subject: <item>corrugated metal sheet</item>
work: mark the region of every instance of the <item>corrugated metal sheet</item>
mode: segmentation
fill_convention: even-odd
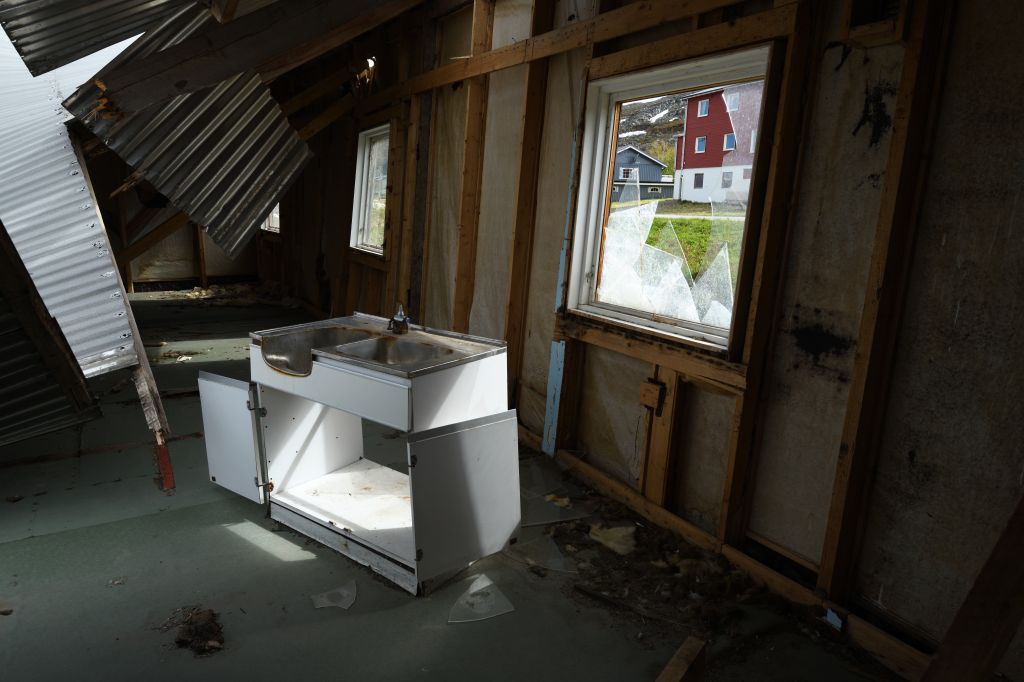
[[[12,442],[81,422],[90,417],[76,408],[45,364],[4,297],[0,293],[0,445]]]
[[[68,83],[80,83],[116,54],[116,47],[39,78],[32,78],[7,38],[0,36],[0,215],[48,310],[57,321],[87,377],[138,363],[128,319],[128,312],[104,230],[64,125],[69,116],[61,107],[62,89],[69,90]]]
[[[215,242],[233,259],[256,233],[259,226],[312,154],[289,123],[267,88],[255,73],[243,73],[207,90],[188,94],[129,116],[117,118],[96,109],[101,92],[89,81],[65,102],[65,106],[131,166],[196,223],[203,225]],[[214,21],[206,10],[196,7],[184,9],[134,43],[108,67],[148,55],[184,40]],[[104,70],[95,76],[102,80]]]
[[[187,0],[0,0],[0,22],[33,75],[40,75],[143,32],[159,23],[169,13],[192,2]]]
[[[59,328],[49,315],[5,228],[0,222],[0,445],[81,422],[98,414],[82,373]]]

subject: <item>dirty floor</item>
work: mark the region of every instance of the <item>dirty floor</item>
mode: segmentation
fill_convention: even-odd
[[[85,425],[0,448],[0,680],[102,679],[106,680],[265,679],[344,680],[654,680],[689,631],[711,632],[709,680],[868,680],[885,674],[750,586],[729,581],[713,608],[689,608],[695,591],[661,588],[637,601],[621,585],[647,573],[682,574],[681,561],[705,561],[630,516],[564,479],[544,456],[524,452],[522,474],[525,527],[520,550],[488,557],[427,597],[414,598],[340,555],[268,520],[264,509],[217,487],[208,480],[196,379],[198,369],[247,379],[247,332],[305,321],[302,309],[269,306],[250,299],[204,299],[164,293],[133,295],[133,304],[174,433],[170,447],[178,488],[172,497],[156,489],[149,435],[127,374],[113,374],[89,382],[102,401],[103,417]],[[480,575],[487,575],[515,610],[483,621],[448,623],[455,602]],[[224,642],[203,657],[175,645],[174,618],[198,606],[217,612]],[[589,533],[594,522],[617,527],[635,525],[635,547],[620,557],[603,541],[613,536]],[[314,608],[313,596],[354,582],[358,594],[350,608]],[[595,518],[566,520],[590,512]]]

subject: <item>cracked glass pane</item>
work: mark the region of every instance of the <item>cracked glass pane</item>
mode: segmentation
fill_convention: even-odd
[[[731,323],[762,101],[763,79],[654,96],[620,103],[615,112],[617,137],[610,155],[612,187],[608,194],[594,301],[638,312],[658,321],[680,321],[728,331]]]

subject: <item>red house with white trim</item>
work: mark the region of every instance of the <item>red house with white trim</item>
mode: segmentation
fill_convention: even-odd
[[[673,193],[673,198],[704,203],[737,200],[745,201],[748,196],[754,156],[763,87],[762,80],[703,91],[688,97],[684,132],[676,138],[676,162]]]

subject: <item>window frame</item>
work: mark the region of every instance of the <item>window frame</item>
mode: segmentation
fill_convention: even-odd
[[[349,247],[363,253],[383,257],[387,239],[387,225],[385,221],[385,233],[383,243],[379,248],[367,244],[362,240],[364,223],[369,208],[368,201],[368,196],[370,185],[367,172],[369,163],[369,157],[372,139],[387,135],[389,153],[387,164],[390,171],[390,148],[391,124],[389,122],[361,131],[358,136],[357,144],[355,179],[353,195]]]
[[[723,137],[723,151],[735,151],[737,146],[736,134],[734,133],[725,133]],[[728,146],[728,142],[730,137],[732,137],[732,141],[733,143],[731,147]]]
[[[704,90],[717,85],[762,81],[768,86],[770,77],[769,64],[771,44],[763,44],[736,51],[618,75],[589,82],[587,90],[580,170],[566,300],[568,312],[645,331],[649,333],[711,350],[728,353],[738,319],[748,314],[750,302],[737,297],[730,328],[725,330],[700,323],[663,317],[641,310],[625,308],[596,300],[597,280],[601,265],[603,238],[613,181],[614,155],[613,141],[617,139],[617,123],[622,103],[648,97]],[[760,215],[748,214],[744,227],[744,251],[741,255],[741,280],[736,287],[744,287],[742,261],[755,256],[749,250],[756,247],[756,240],[748,239],[749,232],[760,227]],[[763,98],[758,124],[762,125],[765,113]]]
[[[699,136],[695,137],[694,144],[694,153],[701,154],[706,153],[706,136]],[[701,148],[700,142],[703,142],[703,148]]]
[[[732,112],[738,111],[740,107],[739,102],[739,93],[727,93],[729,94],[722,93],[725,100],[726,107],[726,111],[731,113]],[[735,107],[730,106],[730,101],[735,101]]]
[[[627,181],[632,180],[632,172],[629,177],[625,174],[626,170],[636,172],[638,175],[639,167],[631,167],[623,166],[618,170],[620,170],[619,179],[621,181]]]
[[[733,185],[733,181],[734,179],[732,171],[722,171],[721,176],[721,189],[731,189]],[[728,184],[726,184],[726,177],[728,177]]]
[[[693,189],[704,189],[704,184],[705,174],[702,172],[695,172],[693,177],[694,179]],[[698,186],[697,182],[699,178],[700,183]]]
[[[710,111],[710,98],[706,98],[698,100],[697,109],[697,114],[698,118],[707,117]],[[700,112],[703,110],[703,113]]]

